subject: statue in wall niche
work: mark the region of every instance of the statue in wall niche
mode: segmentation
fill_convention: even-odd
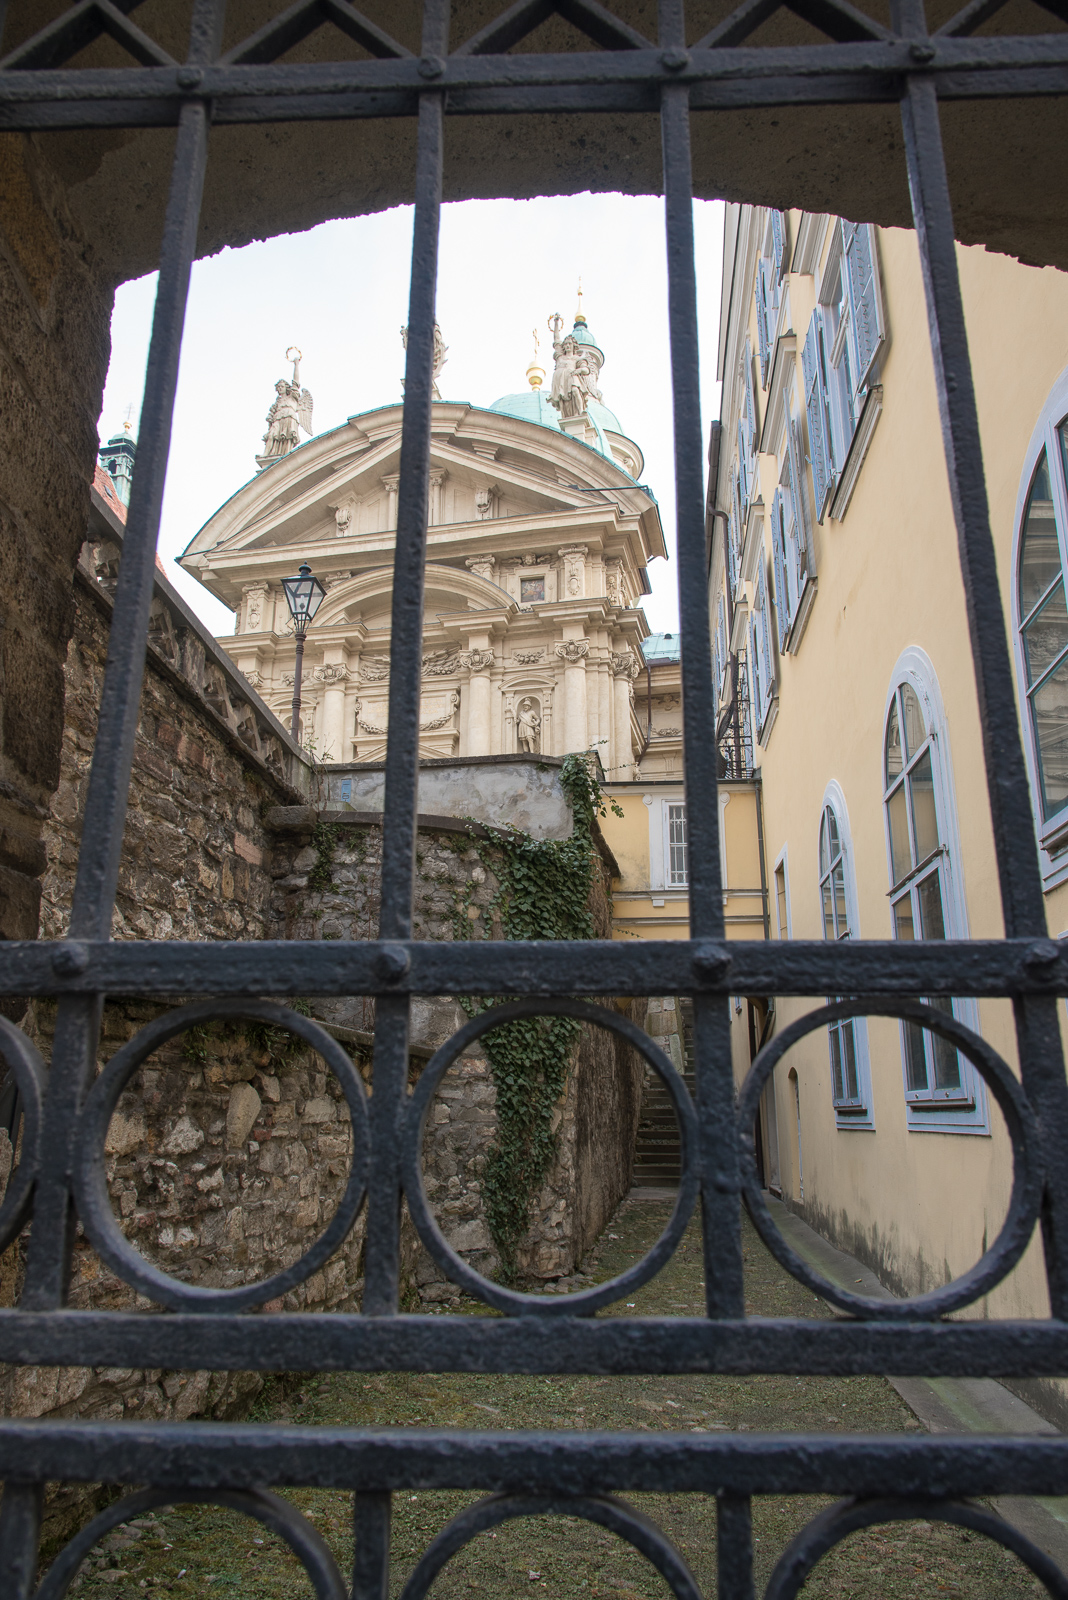
[[[541,719],[536,707],[536,703],[530,698],[524,698],[517,707],[517,743],[519,749],[528,753],[540,753],[540,741]]]

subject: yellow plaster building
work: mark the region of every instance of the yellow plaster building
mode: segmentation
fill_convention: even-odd
[[[761,777],[771,938],[1001,938],[1003,928],[954,518],[949,498],[917,245],[912,232],[856,226],[833,217],[728,206],[718,360],[723,392],[710,587],[713,628],[729,617],[734,658],[748,674],[754,761]],[[849,1021],[809,1036],[780,1062],[764,1102],[761,1133],[766,1180],[823,1233],[867,1262],[894,1292],[918,1292],[954,1278],[976,1261],[1002,1224],[1012,1164],[1003,1122],[977,1074],[957,1052],[894,1020]],[[1064,599],[1068,552],[1068,278],[977,249],[958,249],[1007,631],[1013,644],[1051,934],[1068,930],[1068,618]],[[988,1299],[992,1316],[1047,1314],[1036,1240],[1021,1265]],[[1014,1034],[1008,1001],[953,1001],[953,1011],[1016,1066]],[[814,1003],[777,996],[772,1018],[756,996],[737,1027],[736,1066],[745,1069],[755,1034],[780,1028]]]

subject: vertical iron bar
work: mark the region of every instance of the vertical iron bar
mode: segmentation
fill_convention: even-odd
[[[184,319],[205,174],[209,120],[207,107],[199,100],[181,108],[164,229],[138,452],[108,648],[108,655],[83,824],[69,935],[73,939],[108,939],[118,874],[143,675],[156,550]],[[73,997],[60,1002],[54,1045],[52,1073],[43,1113],[41,1174],[37,1184],[22,1306],[40,1310],[64,1303],[73,1233],[68,1179],[81,1100],[93,1073],[101,1007],[97,998]],[[192,46],[203,52],[221,30],[222,0],[198,0]],[[65,959],[78,961],[73,950]]]
[[[390,683],[386,763],[379,937],[385,941],[410,938],[415,864],[425,556],[430,462],[435,304],[443,160],[443,94],[434,91],[420,97],[405,387],[391,614]],[[401,1122],[407,1093],[409,1014],[407,999],[382,996],[377,1002],[371,1113],[372,1148],[369,1190],[363,1309],[368,1314],[389,1314],[398,1308]],[[424,8],[423,55],[430,70],[447,47],[449,9],[447,0],[428,0]]]
[[[29,1600],[34,1588],[43,1501],[44,1483],[28,1483],[10,1479],[4,1483],[2,1500],[0,1504],[0,1593],[8,1600]]]
[[[387,1600],[389,1584],[391,1515],[392,1498],[390,1492],[356,1492],[354,1496],[353,1517],[354,1544],[352,1600]]]
[[[751,1502],[749,1497],[722,1490],[717,1496],[717,1600],[754,1600],[754,1587]]]
[[[910,190],[923,274],[948,477],[956,525],[981,724],[986,773],[1006,935],[1046,937],[1047,928],[1029,788],[1019,733],[1015,685],[1010,659],[990,523],[977,412],[960,287],[952,213],[935,84],[910,78],[901,104]],[[1022,1081],[1039,1116],[1047,1174],[1056,1173],[1068,1148],[1068,1088],[1054,1000],[1029,999],[1016,1002],[1015,1014]],[[1068,1317],[1068,1190],[1047,1180],[1043,1210],[1043,1237],[1053,1315]]]
[[[705,552],[704,450],[701,418],[688,88],[671,84],[662,90],[661,119],[664,176],[677,511],[677,541],[691,938],[723,940],[724,928],[720,867],[716,724]],[[693,1006],[699,1148],[697,1153],[702,1187],[702,1226],[707,1310],[714,1316],[744,1316],[739,1195],[728,1007],[725,1000],[696,995]],[[660,44],[680,51],[685,41],[681,0],[660,0]]]

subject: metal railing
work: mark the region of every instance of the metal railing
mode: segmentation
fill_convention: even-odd
[[[660,0],[658,39],[645,39],[592,0],[562,0],[559,8],[596,46],[570,55],[507,54],[554,7],[524,0],[450,52],[448,0],[425,0],[420,54],[401,47],[344,0],[302,0],[222,58],[223,0],[195,0],[187,59],[174,62],[129,20],[138,0],[81,1],[0,62],[0,118],[6,130],[173,126],[177,131],[139,444],[68,939],[5,945],[0,992],[59,997],[50,1073],[24,1033],[0,1018],[0,1046],[23,1099],[22,1157],[0,1210],[0,1246],[33,1217],[20,1304],[0,1313],[0,1360],[16,1363],[188,1368],[542,1372],[872,1373],[1042,1376],[1068,1372],[1068,1099],[1056,1012],[1068,965],[1047,930],[989,520],[939,121],[939,99],[1068,93],[1068,35],[971,38],[996,5],[978,0],[932,37],[919,0],[892,0],[890,29],[839,0],[790,0],[830,41],[805,47],[745,47],[773,6],[747,0],[706,38],[687,46],[681,0]],[[704,108],[899,101],[965,589],[1007,938],[964,943],[725,943],[715,800],[718,754],[708,622],[689,119]],[[675,440],[686,789],[703,800],[689,809],[691,939],[674,943],[414,943],[412,897],[436,271],[445,115],[574,112],[659,113],[662,130]],[[416,119],[415,214],[394,588],[381,919],[375,942],[117,944],[109,940],[152,594],[154,559],[185,308],[212,125],[387,115]],[[753,1595],[751,1495],[841,1494],[847,1503],[811,1522],[781,1559],[766,1595],[794,1596],[817,1558],[854,1528],[912,1514],[964,1523],[1016,1550],[1058,1596],[1068,1583],[1040,1550],[968,1497],[1068,1493],[1068,1443],[1065,1439],[491,1432],[398,1430],[14,1420],[0,1421],[0,1590],[20,1600],[34,1591],[43,1486],[50,1479],[148,1485],[112,1504],[64,1548],[36,1593],[57,1597],[102,1531],[148,1507],[177,1499],[222,1501],[279,1531],[324,1597],[351,1591],[315,1528],[268,1486],[314,1484],[351,1491],[355,1540],[351,1592],[361,1600],[387,1593],[391,1492],[410,1486],[486,1490],[429,1547],[406,1582],[405,1600],[421,1595],[449,1556],[482,1529],[516,1515],[560,1513],[596,1521],[637,1546],[681,1597],[698,1589],[669,1538],[615,1496],[623,1490],[716,1494],[719,1595],[737,1600]],[[788,1028],[761,1053],[736,1107],[728,1038],[728,993],[868,996],[833,1007],[835,1014],[905,1016],[951,1039],[985,1078],[1009,1125],[1016,1171],[1003,1232],[969,1274],[933,1294],[889,1303],[841,1293],[816,1275],[774,1235],[755,1178],[751,1123],[761,1082],[793,1037],[827,1022],[825,1009]],[[468,1023],[432,1061],[408,1099],[410,998],[445,993],[520,995],[506,1015],[564,1012],[627,1035],[670,1087],[680,1119],[684,1171],[675,1212],[660,1242],[618,1280],[568,1296],[528,1297],[484,1280],[450,1250],[431,1219],[419,1173],[421,1118],[447,1062],[499,1013]],[[148,1264],[120,1234],[103,1183],[104,1140],[111,1109],[138,1064],[161,1039],[210,1017],[264,1017],[314,1045],[339,1079],[355,1128],[352,1176],[334,1221],[298,1262],[267,1281],[224,1291],[180,1282]],[[845,1313],[831,1322],[745,1318],[739,1217],[743,1199],[781,1264]],[[707,1302],[704,1317],[597,1319],[591,1314],[647,1281],[669,1257],[699,1200]],[[367,1206],[366,1283],[362,1314],[242,1314],[308,1277],[337,1246],[362,1204]],[[402,1194],[429,1251],[449,1276],[504,1316],[401,1315],[397,1305]],[[620,1017],[577,996],[682,994],[693,997],[696,1099],[655,1046]],[[373,1098],[322,1028],[257,996],[290,993],[376,997]],[[1046,1321],[946,1321],[1010,1272],[1040,1220],[1051,1309]],[[65,1308],[75,1220],[110,1267],[169,1316]],[[953,1017],[902,998],[915,993],[1013,999],[1021,1076]],[[189,996],[192,1002],[144,1028],[95,1076],[103,997],[115,994]],[[325,18],[343,28],[376,59],[315,65],[276,60]],[[114,71],[64,65],[104,28],[142,64]]]

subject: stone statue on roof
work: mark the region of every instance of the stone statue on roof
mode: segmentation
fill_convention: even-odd
[[[563,322],[558,312],[551,317],[548,325],[553,334],[554,342],[553,347],[555,363],[549,400],[565,419],[580,417],[586,412],[590,401],[603,401],[603,396],[597,384],[599,362],[592,359],[588,350],[576,335],[580,330],[585,332],[586,323],[580,306],[573,332],[561,337]]]
[[[435,320],[434,327],[434,333],[432,379],[432,399],[440,401],[441,396],[437,381],[443,367],[447,360],[448,347],[444,343],[443,336],[439,325]],[[408,326],[403,324],[400,330],[403,348],[407,350],[408,338]]]
[[[290,347],[285,358],[293,363],[292,380],[281,379],[275,384],[276,397],[267,414],[267,433],[263,436],[264,452],[256,457],[257,465],[261,469],[272,462],[289,454],[300,442],[300,429],[310,436],[312,431],[313,398],[309,390],[300,387],[300,368],[301,352],[295,347]]]

